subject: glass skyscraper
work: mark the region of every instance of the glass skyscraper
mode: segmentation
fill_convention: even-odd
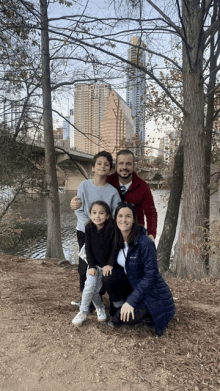
[[[128,65],[127,70],[126,102],[129,107],[130,107],[132,114],[136,131],[140,141],[145,142],[145,111],[146,99],[145,95],[146,85],[146,81],[145,83],[146,76],[144,72],[131,65]],[[144,67],[146,66],[146,57],[145,52],[138,47],[140,44],[140,39],[136,36],[132,38],[131,45],[128,51],[128,59],[129,61]]]

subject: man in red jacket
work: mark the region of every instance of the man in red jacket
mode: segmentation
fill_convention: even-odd
[[[146,216],[147,224],[147,232],[149,237],[154,240],[156,236],[157,222],[157,213],[155,207],[153,197],[149,185],[143,180],[134,172],[134,156],[132,152],[126,149],[118,152],[116,159],[116,172],[107,178],[107,182],[117,188],[121,197],[122,201],[133,203],[136,211],[139,224],[144,226],[144,215]]]
[[[146,216],[147,224],[147,232],[149,237],[154,240],[156,236],[157,222],[157,213],[155,207],[153,197],[149,185],[139,177],[134,171],[134,156],[132,152],[126,149],[118,152],[116,159],[116,172],[108,177],[106,181],[116,188],[117,188],[121,197],[122,201],[126,201],[134,204],[138,219],[139,224],[144,226],[144,215]],[[70,205],[72,209],[76,209],[80,207],[81,203],[78,199],[78,197],[74,197],[71,201]]]

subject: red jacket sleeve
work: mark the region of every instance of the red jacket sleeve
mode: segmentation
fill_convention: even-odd
[[[156,237],[157,223],[157,213],[154,202],[152,194],[150,189],[148,185],[146,183],[146,190],[144,194],[142,205],[142,208],[147,220],[147,231],[148,235],[152,234],[154,238]]]

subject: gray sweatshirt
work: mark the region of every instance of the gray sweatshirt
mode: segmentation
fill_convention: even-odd
[[[85,232],[85,226],[89,219],[89,209],[92,202],[100,200],[105,201],[109,205],[113,218],[114,216],[115,210],[119,202],[122,202],[118,192],[116,188],[109,184],[107,182],[105,186],[97,186],[93,184],[93,179],[89,179],[82,182],[79,187],[77,195],[80,199],[82,203],[81,207],[75,211],[77,218],[77,230]]]

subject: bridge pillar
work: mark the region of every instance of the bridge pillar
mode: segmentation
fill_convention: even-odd
[[[65,173],[65,190],[78,190],[78,188],[81,182],[86,179],[92,178],[92,166],[91,162],[81,161],[80,162],[76,160],[77,165],[73,162],[69,160],[65,160],[63,161],[58,163],[58,165]]]
[[[74,172],[68,169],[69,170],[65,170],[66,175],[65,186],[65,190],[78,190],[80,183],[86,179],[79,171],[78,174],[78,175]]]

